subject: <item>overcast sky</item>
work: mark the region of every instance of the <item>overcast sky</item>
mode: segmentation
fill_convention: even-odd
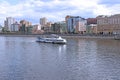
[[[4,24],[3,23],[7,16],[8,17],[13,17],[17,20],[20,21],[18,20],[24,19],[29,21],[33,23],[33,24],[38,23],[39,23],[39,19],[42,17],[46,17],[48,20],[49,21],[55,22],[59,21],[63,21],[66,15],[79,16],[83,17],[84,18],[95,17],[99,15],[107,15],[120,14],[120,0],[0,0],[0,24]]]

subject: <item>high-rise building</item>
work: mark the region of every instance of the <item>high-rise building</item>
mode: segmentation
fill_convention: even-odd
[[[66,21],[67,19],[66,23],[67,21],[67,32],[70,33],[79,33],[84,34],[82,33],[86,32],[86,27],[87,21],[85,19],[78,16],[71,16],[67,17]]]
[[[41,27],[44,27],[47,23],[47,18],[43,17],[44,18],[40,18],[40,23]]]
[[[14,24],[15,23],[15,19],[11,17],[7,17],[5,21],[4,20],[4,25],[6,29],[6,30],[11,31],[12,31],[11,24]]]

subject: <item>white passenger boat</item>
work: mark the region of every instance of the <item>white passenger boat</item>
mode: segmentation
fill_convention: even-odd
[[[61,36],[57,36],[55,35],[51,37],[44,37],[46,38],[41,37],[37,37],[37,42],[52,43],[57,44],[65,44],[67,42],[65,38],[64,40]]]
[[[120,33],[119,35],[115,35],[114,38],[116,40],[120,40]]]

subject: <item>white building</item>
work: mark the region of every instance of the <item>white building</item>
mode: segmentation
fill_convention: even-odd
[[[41,25],[33,25],[34,29],[39,30],[41,30]]]
[[[19,29],[20,24],[16,23],[12,24],[11,25],[11,30],[12,32],[16,32],[20,30]]]
[[[81,32],[87,31],[86,30],[86,21],[82,20],[84,21],[80,21],[77,23],[78,31]]]
[[[15,23],[15,19],[11,17],[7,17],[5,21],[4,20],[4,24],[5,28],[9,31],[12,31],[11,24],[14,24]]]
[[[41,34],[45,32],[42,30],[41,29],[41,25],[35,24],[37,25],[33,25],[32,33],[35,34]]]

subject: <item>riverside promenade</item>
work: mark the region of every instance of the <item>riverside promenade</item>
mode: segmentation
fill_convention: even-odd
[[[58,35],[64,38],[76,38],[89,39],[114,39],[114,35],[93,35],[83,34],[85,35],[79,34],[55,34]],[[0,36],[11,37],[11,36],[14,37],[36,37],[41,36],[39,37],[51,35],[49,34],[0,34]]]

